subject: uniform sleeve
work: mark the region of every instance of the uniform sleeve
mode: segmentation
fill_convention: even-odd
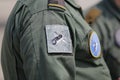
[[[115,55],[118,55],[119,51],[117,47],[115,46],[113,34],[114,34],[112,28],[114,26],[110,27],[112,26],[108,24],[110,23],[108,19],[107,21],[105,17],[104,19],[104,16],[101,15],[101,16],[97,18],[97,20],[93,23],[92,27],[98,34],[100,39],[100,43],[101,41],[104,57],[104,58],[110,70],[112,76],[117,79],[120,75],[120,66],[119,68],[120,64],[118,56]]]
[[[112,44],[113,43],[109,43],[113,40],[112,39],[110,31],[111,33],[111,29],[107,27],[109,26],[106,21],[106,20],[103,15],[101,15],[95,20],[97,21],[93,22],[92,26],[91,24],[92,27],[97,33],[100,39],[101,45],[103,50],[106,50],[110,48]]]
[[[12,24],[8,24],[8,25],[10,28],[8,28],[10,32],[11,35],[5,35],[5,38],[3,38],[7,40],[2,43],[7,45],[3,46],[2,60],[3,70],[5,76],[5,80],[74,80],[75,78],[75,64],[72,44],[72,40],[70,36],[71,34],[69,28],[62,17],[59,16],[63,15],[64,16],[63,12],[56,11],[48,11],[48,10],[37,12],[39,13],[31,14],[28,7],[27,6],[23,6],[15,13],[13,21],[11,18],[10,20],[14,25],[12,26]],[[8,37],[10,37],[11,39],[11,37],[12,35],[12,37],[11,42],[7,41],[9,40]],[[6,51],[6,50],[7,46],[9,50]],[[6,44],[10,44],[10,46],[8,45]],[[12,27],[12,31],[11,30],[11,29]]]
[[[53,11],[42,11],[42,12],[34,14],[27,23],[25,21],[25,26],[22,26],[20,33],[20,53],[22,58],[23,64],[24,73],[27,79],[28,80],[67,80],[74,80],[75,74],[75,67],[74,56],[72,50],[72,48],[70,44],[72,44],[70,35],[69,31],[69,27],[65,24],[63,19],[58,15],[60,14],[61,16],[61,11],[59,14],[59,12],[57,13]]]
[[[17,34],[13,33],[14,28],[15,26],[15,21],[14,23],[15,19],[16,9],[17,11],[20,6],[20,4],[21,3],[17,2],[14,7],[11,13],[7,22],[7,24],[5,30],[3,39],[2,44],[1,58],[1,62],[4,76],[4,80],[18,80],[17,72],[16,67],[17,69],[17,63],[16,58],[14,52],[15,54],[15,50],[13,50],[13,34],[15,35]],[[19,47],[16,48],[19,49]]]

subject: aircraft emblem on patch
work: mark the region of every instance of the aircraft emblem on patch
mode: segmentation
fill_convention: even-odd
[[[46,25],[46,31],[47,41],[48,53],[72,53],[72,43],[69,30],[68,27],[69,26],[54,24],[56,25]]]

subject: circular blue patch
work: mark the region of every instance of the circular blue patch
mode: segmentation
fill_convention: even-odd
[[[120,47],[120,30],[119,28],[116,32],[115,36],[115,40],[118,46]]]
[[[100,57],[101,53],[101,47],[99,39],[96,33],[94,32],[92,32],[90,38],[90,51],[93,57],[97,58]]]

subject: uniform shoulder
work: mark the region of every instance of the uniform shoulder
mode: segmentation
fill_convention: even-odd
[[[27,6],[27,7],[32,14],[36,13],[43,10],[47,9],[47,0],[18,0],[18,2],[23,3],[21,4]]]

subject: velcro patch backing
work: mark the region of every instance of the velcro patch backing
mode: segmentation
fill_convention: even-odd
[[[47,41],[48,53],[72,53],[72,43],[69,31],[68,26],[62,25],[46,25],[46,31]]]

